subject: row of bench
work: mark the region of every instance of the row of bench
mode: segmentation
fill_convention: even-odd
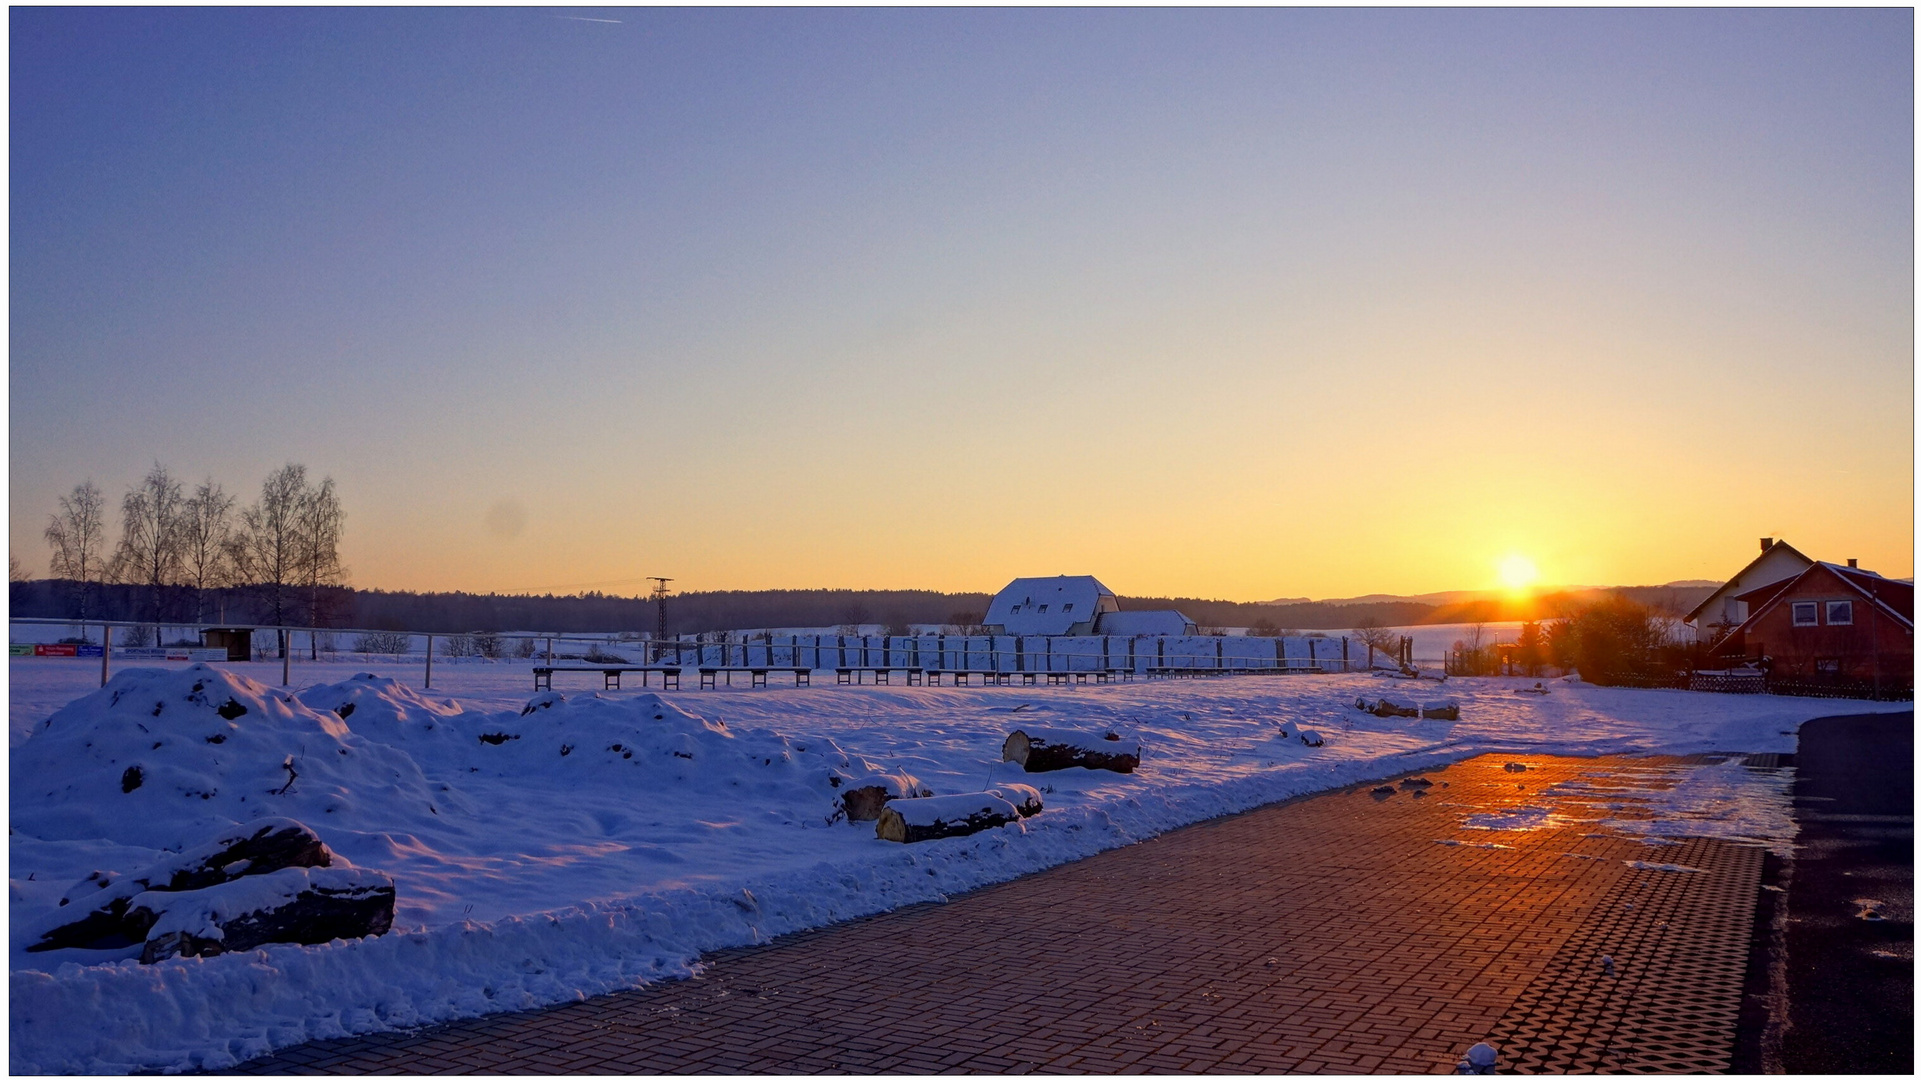
[[[1040,685],[1043,679],[1049,685],[1100,683],[1134,679],[1134,670],[1120,668],[1068,671],[970,671],[907,666],[871,666],[834,667],[837,685],[866,685],[871,674],[873,685],[889,685],[892,675],[904,674],[907,686],[940,685],[943,675],[951,679],[954,686],[967,686],[975,678],[983,685]],[[555,672],[600,672],[603,676],[605,690],[621,689],[622,674],[641,673],[643,689],[651,687],[651,676],[660,674],[662,689],[679,690],[683,666],[664,665],[634,665],[534,666],[535,691],[550,690]],[[701,689],[716,689],[722,677],[732,686],[732,674],[747,674],[750,687],[766,687],[770,673],[792,674],[797,687],[811,686],[812,668],[762,665],[696,666]],[[1148,678],[1166,678],[1262,674],[1323,673],[1320,667],[1228,667],[1152,666],[1143,671]]]

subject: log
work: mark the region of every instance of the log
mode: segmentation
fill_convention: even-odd
[[[1445,701],[1432,703],[1425,705],[1421,708],[1421,718],[1426,719],[1435,719],[1451,721],[1458,721],[1460,717],[1458,701],[1450,699]]]
[[[1041,812],[1043,808],[1041,793],[1032,786],[1015,783],[1006,783],[990,788],[989,793],[998,796],[1014,806],[1022,818],[1031,817]]]
[[[45,931],[25,951],[36,952],[64,948],[117,949],[143,941],[151,924],[131,911],[131,901],[147,892],[177,892],[201,889],[249,876],[269,874],[290,867],[328,867],[332,854],[312,830],[291,818],[262,818],[230,830],[208,843],[167,858],[133,875],[96,871],[67,892],[58,903],[63,908],[77,903],[90,910],[85,916],[64,921]]]
[[[1420,718],[1420,708],[1411,706],[1402,706],[1385,698],[1380,698],[1370,711],[1377,717],[1399,717]]]
[[[991,793],[964,794],[895,801],[886,806],[877,820],[876,835],[879,839],[908,843],[969,834],[1009,823],[1020,818],[1019,810],[1007,800]]]
[[[914,777],[903,772],[895,774],[869,774],[849,779],[841,779],[841,809],[849,822],[876,821],[887,802],[895,799],[928,797],[934,793]]]
[[[1141,750],[1138,741],[1124,741],[1114,732],[1094,733],[1036,728],[1014,730],[1003,745],[1003,759],[1019,763],[1028,774],[1076,767],[1130,773],[1140,764]]]
[[[393,880],[383,873],[366,869],[293,867],[191,891],[143,893],[132,902],[128,916],[145,918],[152,927],[139,960],[144,965],[177,956],[210,956],[277,943],[312,945],[343,938],[355,938],[385,934],[392,926],[395,895]]]

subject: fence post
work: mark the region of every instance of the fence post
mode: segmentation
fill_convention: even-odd
[[[111,651],[111,626],[103,624],[101,679],[101,685],[105,687],[109,678],[109,659]]]
[[[425,674],[422,688],[431,689],[431,681],[433,661],[433,653],[434,635],[428,634],[426,638],[426,651]]]
[[[290,633],[283,629],[278,631],[281,656],[283,663],[283,673],[282,686],[290,685]]]
[[[1318,667],[1318,662],[1316,654],[1316,640],[1312,637],[1308,637],[1310,668]]]
[[[1216,670],[1224,670],[1224,637],[1216,637]]]
[[[1026,671],[1025,665],[1024,636],[1016,634],[1016,647],[1017,671],[1022,672]]]
[[[1348,638],[1344,635],[1341,640],[1342,646],[1342,663],[1344,672],[1349,671],[1349,651]]]

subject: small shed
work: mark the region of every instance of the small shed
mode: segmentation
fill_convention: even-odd
[[[1047,636],[1082,635],[1092,633],[1097,619],[1105,614],[1118,611],[1116,595],[1092,576],[1063,576],[1016,579],[998,593],[990,604],[984,622],[989,632],[999,634]]]
[[[251,659],[252,653],[251,642],[252,628],[205,628],[201,632],[203,646],[210,648],[225,648],[228,661],[246,661]]]

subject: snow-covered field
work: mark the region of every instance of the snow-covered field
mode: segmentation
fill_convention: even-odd
[[[964,891],[1267,802],[1497,751],[1602,754],[1793,751],[1797,724],[1851,703],[1552,684],[1549,695],[1516,694],[1522,680],[1409,681],[1353,675],[1222,678],[1053,688],[833,687],[602,693],[560,678],[559,694],[534,695],[525,663],[437,666],[431,693],[407,666],[299,664],[282,691],[277,663],[125,669],[100,690],[98,661],[22,657],[11,662],[11,1062],[13,1072],[213,1068],[301,1041],[537,1006],[689,974],[701,953]],[[237,822],[269,815],[302,820],[351,864],[392,874],[399,892],[394,932],[382,937],[138,965],[133,951],[26,953],[68,889],[93,870],[134,871]],[[1042,789],[1047,809],[1036,817],[977,835],[905,846],[875,839],[873,826],[836,820],[838,783],[872,774],[907,775],[942,795],[1024,780]],[[1073,769],[1029,776],[999,758],[1004,737],[1021,724],[1117,733],[1144,745],[1142,768],[1128,775]],[[1781,831],[1742,794],[1750,770],[1726,769],[1665,789],[1653,833]],[[1353,709],[1360,695],[1413,703],[1459,700],[1461,722],[1376,718]],[[143,782],[123,791],[135,765]]]

